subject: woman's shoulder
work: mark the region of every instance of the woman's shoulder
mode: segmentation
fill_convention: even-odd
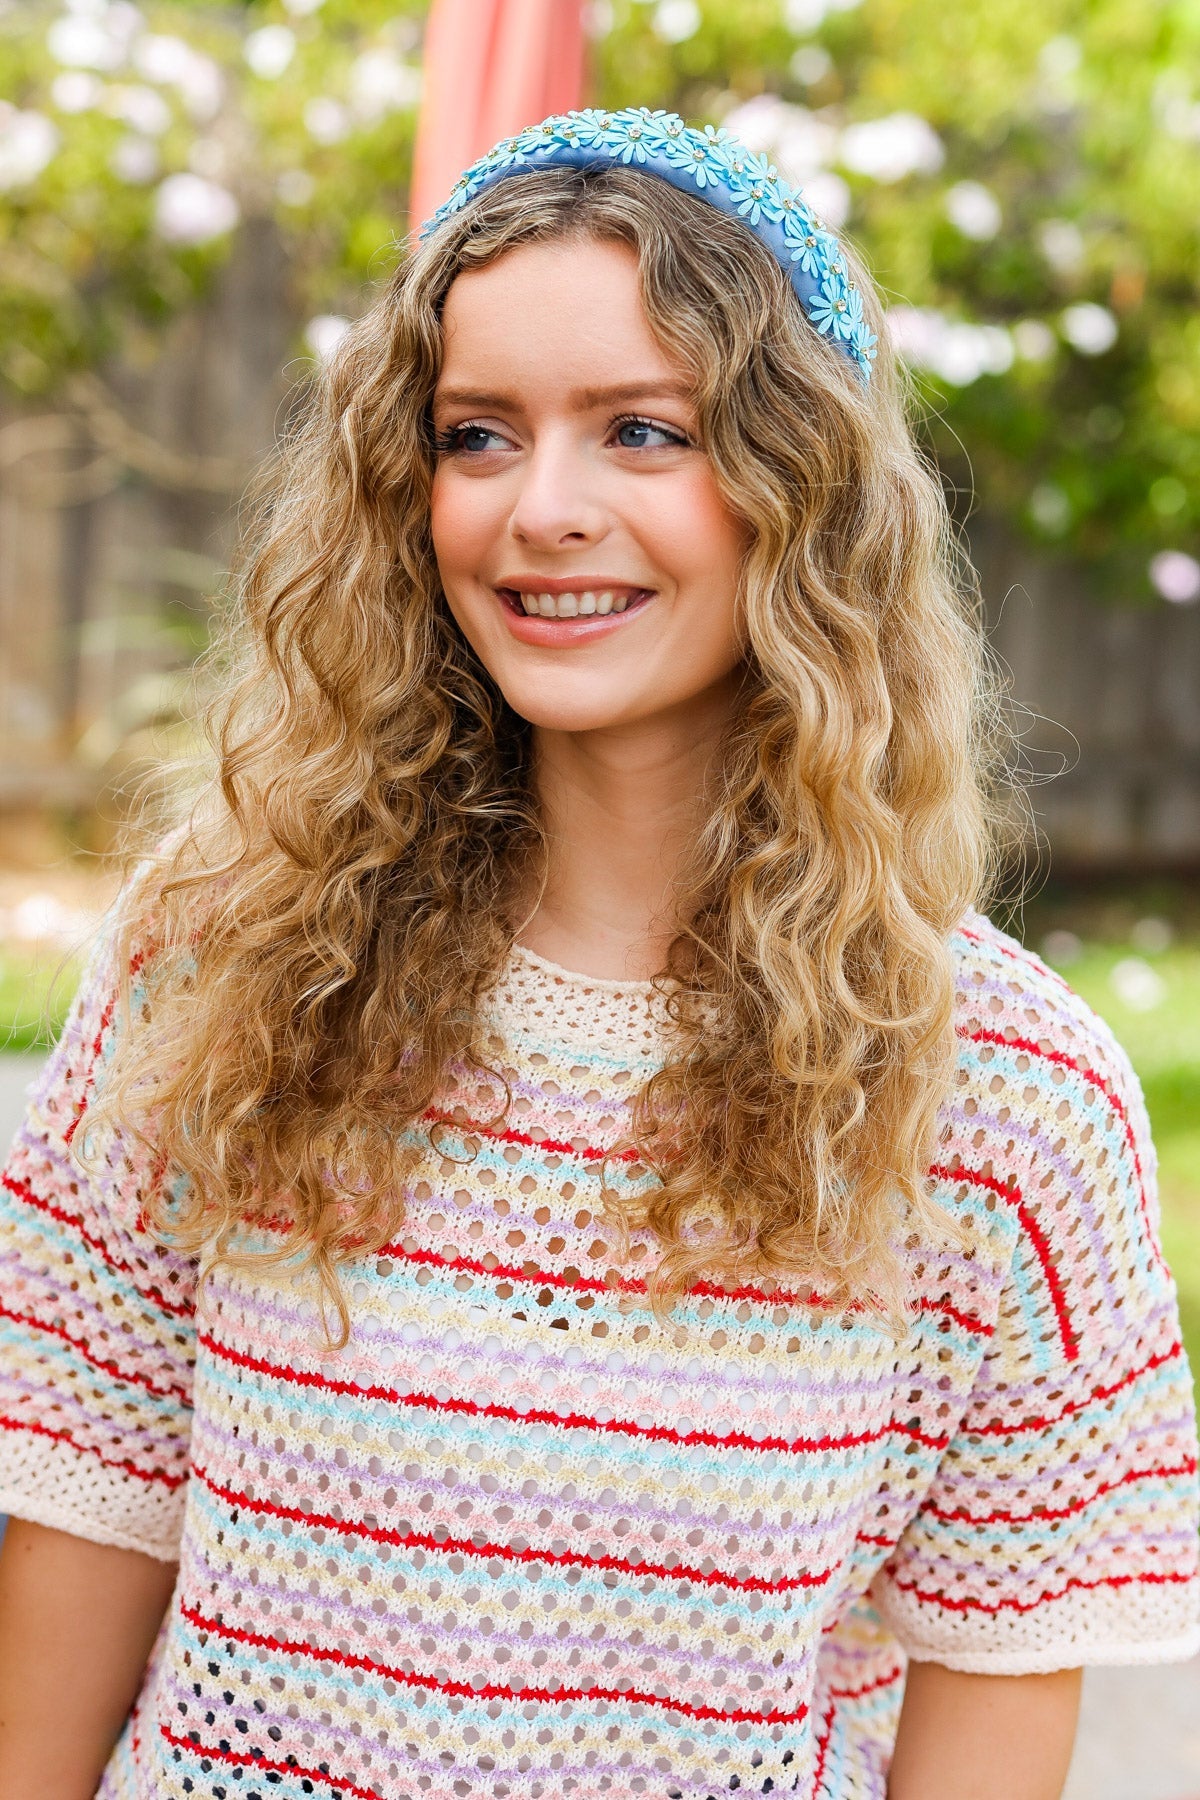
[[[957,1081],[946,1107],[941,1165],[956,1184],[974,1180],[985,1184],[1008,1219],[1018,1244],[1017,1261],[1029,1292],[1046,1290],[1048,1315],[1058,1320],[1068,1361],[1099,1341],[1120,1339],[1153,1296],[1166,1304],[1170,1282],[1160,1247],[1155,1155],[1141,1087],[1125,1052],[1093,1009],[1039,958],[986,919],[973,914],[955,934]]]
[[[984,1054],[990,1049],[1007,1047],[1048,1066],[1086,1074],[1106,1088],[1137,1089],[1137,1082],[1127,1056],[1108,1025],[1063,978],[1032,951],[980,913],[969,913],[950,939],[955,971],[955,1026],[967,1068],[981,1056],[990,1066],[995,1059]]]

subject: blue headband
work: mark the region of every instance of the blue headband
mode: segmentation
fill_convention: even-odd
[[[590,167],[620,163],[653,175],[741,220],[766,244],[788,275],[814,327],[846,353],[865,382],[869,379],[877,341],[864,316],[861,294],[849,279],[837,239],[822,228],[798,191],[781,179],[765,155],[750,151],[727,131],[710,126],[701,131],[688,127],[676,114],[630,107],[614,113],[593,109],[556,115],[496,145],[460,176],[449,197],[420,231],[422,239],[479,194],[506,177],[549,166]]]

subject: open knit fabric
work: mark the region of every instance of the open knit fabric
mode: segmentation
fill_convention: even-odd
[[[934,1173],[940,1203],[971,1223],[970,1251],[912,1253],[912,1328],[899,1346],[868,1319],[778,1293],[698,1284],[663,1327],[644,1305],[653,1244],[637,1241],[619,1270],[599,1216],[602,1153],[625,1135],[629,1099],[662,1056],[663,1001],[647,984],[590,981],[517,949],[490,1007],[491,1050],[513,1093],[505,1125],[481,1128],[496,1099],[461,1072],[417,1132],[424,1147],[397,1241],[346,1271],[353,1334],[342,1352],[324,1350],[312,1290],[290,1279],[219,1272],[197,1303],[194,1266],[150,1240],[138,1219],[151,1164],[111,1143],[104,1176],[84,1177],[67,1148],[110,1047],[112,983],[99,954],[7,1162],[0,1222],[0,1509],[180,1564],[177,1585],[138,1700],[101,1783],[104,1799],[537,1800],[793,1793],[816,1800],[883,1800],[906,1654],[969,1671],[1008,1673],[1185,1657],[1199,1648],[1195,1423],[1173,1287],[1157,1246],[1153,1156],[1137,1082],[1108,1032],[1052,972],[981,919],[957,935],[959,1064]],[[650,1179],[618,1159],[611,1180]]]

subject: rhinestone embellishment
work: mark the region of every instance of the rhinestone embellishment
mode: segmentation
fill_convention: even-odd
[[[505,176],[558,164],[576,167],[618,163],[659,176],[736,217],[766,243],[789,277],[814,328],[845,353],[866,382],[878,346],[864,314],[861,295],[850,280],[836,239],[824,229],[798,190],[782,179],[766,157],[754,154],[724,130],[689,128],[678,115],[642,108],[629,108],[616,112],[588,108],[554,116],[512,138],[504,139],[463,173],[447,199],[420,231],[423,239],[485,189]]]

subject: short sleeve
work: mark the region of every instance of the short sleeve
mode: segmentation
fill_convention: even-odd
[[[177,1558],[188,1461],[192,1405],[194,1270],[192,1262],[158,1245],[144,1227],[140,1209],[152,1171],[147,1154],[130,1150],[110,1133],[96,1173],[84,1172],[74,1153],[75,1139],[86,1130],[88,1102],[111,1050],[118,1011],[111,948],[102,940],[85,974],[60,1040],[35,1084],[0,1178],[0,1512],[169,1561]]]
[[[1049,1026],[1035,1021],[976,1033],[980,1075],[966,1124],[998,1203],[1011,1214],[1015,1247],[992,1336],[967,1403],[929,1490],[872,1588],[874,1601],[909,1655],[968,1672],[1019,1675],[1090,1664],[1135,1664],[1182,1659],[1200,1650],[1196,1428],[1192,1384],[1182,1344],[1175,1287],[1159,1248],[1154,1154],[1138,1080],[1110,1032],[1072,995]]]

